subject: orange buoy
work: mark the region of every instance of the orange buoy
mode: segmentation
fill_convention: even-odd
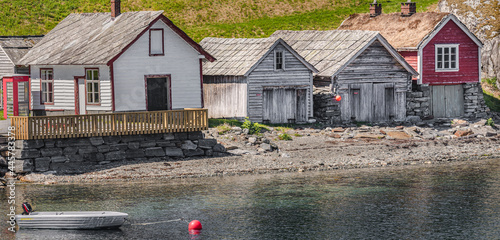
[[[190,234],[199,234],[202,229],[202,226],[201,222],[197,220],[194,220],[189,223],[188,228]]]
[[[338,94],[335,98],[336,101],[341,101],[341,96],[339,95]]]

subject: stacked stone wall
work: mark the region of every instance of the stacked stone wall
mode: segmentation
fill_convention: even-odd
[[[406,113],[407,117],[414,116],[420,117],[422,119],[428,118],[431,114],[430,107],[431,101],[430,90],[430,86],[420,85],[414,85],[411,91],[408,91],[406,95]]]
[[[340,123],[341,119],[340,102],[336,101],[333,93],[329,92],[316,92],[313,94],[314,116],[318,122],[326,123],[329,124]]]
[[[16,159],[15,173],[21,173],[54,171],[57,173],[79,173],[89,167],[108,164],[120,161],[165,161],[174,158],[181,158],[197,156],[225,156],[226,149],[214,139],[205,139],[202,132],[191,132],[187,133],[179,133],[136,135],[95,137],[60,139],[28,140],[17,140],[15,143],[16,150],[14,152]]]
[[[485,102],[483,95],[483,91],[480,83],[467,83],[463,85],[464,95],[464,116],[468,118],[486,118],[490,111]]]

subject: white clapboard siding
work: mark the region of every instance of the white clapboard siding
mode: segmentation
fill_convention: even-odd
[[[111,88],[109,72],[109,66],[64,65],[46,65],[40,66],[31,66],[31,106],[33,110],[75,110],[75,85],[74,76],[85,76],[85,68],[98,68],[99,71],[101,102],[100,106],[95,105],[87,106],[87,111],[111,111]],[[54,79],[54,104],[48,105],[40,105],[40,68],[49,68],[53,69]]]
[[[274,51],[271,51],[248,76],[248,115],[251,120],[261,122],[263,119],[263,88],[280,87],[293,87],[299,89],[307,88],[307,113],[309,117],[312,117],[313,112],[312,99],[312,72],[283,46],[279,43],[274,50],[283,50],[285,61],[285,70],[274,71]],[[277,109],[286,105],[287,104],[296,104],[295,101],[287,103],[283,102],[273,109]]]
[[[204,76],[203,82],[204,102],[205,108],[209,109],[209,118],[243,118],[247,116],[247,87],[246,78],[242,76]]]
[[[395,105],[390,111],[393,116],[394,120],[404,120],[406,113],[406,93],[410,78],[407,71],[396,60],[380,42],[376,41],[336,76],[339,87],[339,93],[342,97],[341,106],[341,119],[345,121],[350,121],[352,117],[356,117],[355,121],[386,121],[391,120],[388,113],[373,111],[386,111],[386,107],[380,107],[388,104]],[[394,92],[387,95],[385,92],[387,88]],[[360,96],[356,96],[352,91],[357,91],[358,88]],[[385,99],[392,95],[394,99]],[[386,116],[385,120],[382,116]]]
[[[10,75],[14,73],[14,66],[13,62],[12,62],[4,51],[2,47],[0,47],[0,78],[6,75]]]
[[[122,54],[113,64],[115,95],[115,111],[142,111],[146,110],[146,100],[145,75],[171,75],[171,97],[173,109],[184,108],[201,108],[201,102],[200,58],[198,52],[195,50],[165,24],[161,20],[152,25],[152,28],[160,28],[164,29],[164,56],[149,56],[149,32],[145,33]]]

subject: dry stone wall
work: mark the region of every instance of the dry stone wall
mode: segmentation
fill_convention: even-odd
[[[199,132],[158,134],[115,136],[62,139],[28,140],[16,140],[15,145],[16,149],[14,153],[16,157],[15,164],[15,173],[22,173],[55,171],[57,173],[78,173],[82,172],[89,167],[108,164],[120,161],[133,161],[137,162],[146,161],[165,161],[175,158],[181,158],[197,156],[224,156],[226,151],[225,147],[218,143],[216,139],[205,139],[203,133]]]

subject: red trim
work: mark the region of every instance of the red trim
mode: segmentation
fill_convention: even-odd
[[[168,88],[169,94],[168,92],[169,110],[173,109],[172,108],[172,96],[171,79],[171,75],[169,74],[165,74],[167,75],[146,75],[144,76],[145,84],[145,96],[146,110],[149,111],[148,106],[147,83],[147,79],[150,78],[167,78],[168,84],[169,85]]]
[[[53,68],[41,68],[39,69],[40,83],[40,104],[38,105],[54,105],[55,99],[54,88],[55,90],[54,81],[54,73]],[[42,76],[41,72],[44,70],[51,70],[52,72],[52,102],[47,102],[43,103],[42,100],[43,91],[42,90]]]
[[[162,28],[150,28],[149,31],[149,56],[163,56],[165,55],[164,46],[164,29]],[[151,32],[153,31],[161,31],[162,43],[162,53],[160,54],[152,54],[151,51]]]
[[[203,82],[203,76],[202,63],[202,59],[199,59],[200,75],[200,80],[201,96],[201,108],[204,108],[204,99]]]
[[[100,74],[99,68],[85,68],[85,102],[86,106],[101,106],[101,81],[99,76]],[[87,98],[87,87],[86,89],[87,83],[87,70],[96,70],[98,71],[99,83],[98,91],[99,97],[99,103],[88,103]]]
[[[126,46],[114,57],[110,60],[107,63],[108,66],[112,64],[115,61],[132,45],[147,31],[151,28],[152,25],[156,23],[160,19],[175,32],[182,38],[190,45],[201,54],[205,56],[205,58],[211,62],[215,61],[216,59],[207,52],[197,43],[193,40],[184,32],[175,25],[166,17],[162,14],[155,19],[142,31],[138,34],[134,40],[133,40]]]
[[[76,115],[80,115],[79,98],[79,89],[78,80],[81,79],[85,79],[85,76],[74,76],[74,89],[75,107],[75,113]]]
[[[112,102],[112,112],[115,112],[115,99],[114,82],[114,74],[113,63],[109,66],[110,68],[110,76],[111,86]]]
[[[29,98],[28,100],[29,100],[28,108],[31,112],[32,108],[32,102],[31,87],[32,87],[31,84],[31,76],[28,81],[28,85],[29,91],[28,90]]]

